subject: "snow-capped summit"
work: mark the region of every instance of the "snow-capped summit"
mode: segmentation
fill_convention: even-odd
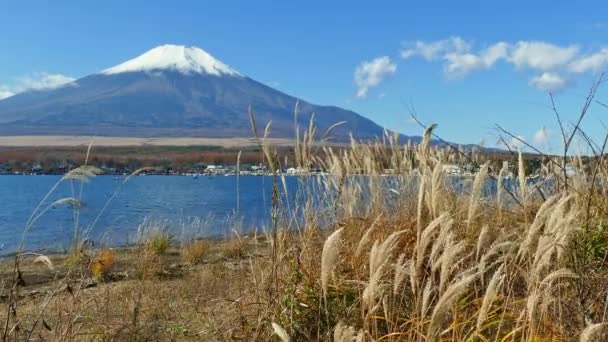
[[[163,45],[155,48],[136,58],[106,70],[82,77],[72,82],[74,86],[28,91],[0,100],[0,135],[88,135],[99,132],[107,136],[134,137],[185,137],[248,138],[252,136],[250,110],[255,111],[258,122],[266,123],[272,121],[272,138],[295,138],[293,109],[298,102],[297,127],[308,127],[314,113],[315,128],[319,131],[331,131],[331,138],[335,141],[350,141],[351,135],[357,139],[374,139],[382,137],[385,133],[384,129],[369,119],[351,111],[332,106],[316,105],[296,98],[239,73],[199,48],[171,45]],[[336,128],[336,122],[345,122]]]
[[[169,69],[181,72],[187,74],[195,73],[219,76],[223,75],[240,76],[238,72],[215,58],[204,50],[196,47],[190,47],[179,45],[168,45],[170,44],[156,47],[135,58],[118,65],[102,71],[101,74],[109,75],[127,72],[149,71],[156,70]]]

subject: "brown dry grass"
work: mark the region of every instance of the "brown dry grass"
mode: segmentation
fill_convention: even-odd
[[[55,266],[55,271],[43,269],[62,264],[62,257],[52,258],[25,253],[3,266],[5,335],[19,341],[33,336],[49,340],[234,340],[263,341],[271,339],[302,341],[543,341],[596,340],[605,334],[608,308],[608,230],[605,223],[608,219],[608,162],[600,151],[592,159],[547,157],[537,185],[527,183],[521,155],[515,155],[512,186],[504,184],[499,200],[486,192],[487,179],[504,178],[475,152],[448,147],[432,147],[430,142],[435,126],[428,126],[420,146],[402,145],[389,133],[380,141],[362,144],[353,140],[349,149],[336,150],[326,145],[320,155],[309,153],[315,131],[313,123],[296,143],[298,166],[306,170],[313,162],[327,170],[327,174],[313,177],[302,176],[299,189],[287,189],[277,171],[280,161],[275,148],[267,138],[272,124],[267,124],[264,135],[255,137],[273,174],[271,225],[263,235],[253,234],[211,244],[203,262],[196,265],[181,264],[187,249],[170,248],[164,253],[155,253],[143,238],[137,248],[119,252],[105,283],[93,283],[89,267]],[[451,178],[441,170],[447,162],[479,169],[475,178]],[[288,191],[297,191],[297,206],[282,201]],[[40,274],[36,292],[27,293],[32,274]],[[579,166],[574,174],[565,174],[563,166],[571,163]],[[84,248],[72,255],[89,255],[95,252]],[[83,177],[90,167],[74,172]],[[384,177],[387,168],[394,176]],[[252,127],[257,131],[253,114]]]

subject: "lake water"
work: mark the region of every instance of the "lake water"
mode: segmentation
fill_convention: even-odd
[[[196,179],[188,176],[134,176],[124,183],[92,229],[89,235],[96,244],[118,245],[133,242],[139,225],[144,222],[170,227],[174,235],[192,234],[222,236],[228,234],[237,220],[244,230],[261,226],[269,222],[272,187],[272,178],[267,176],[239,176],[239,220],[235,219],[237,207],[237,176],[202,176]],[[0,254],[7,254],[15,251],[21,239],[24,226],[33,211],[46,194],[61,177],[48,175],[30,176],[0,176]],[[73,235],[74,219],[72,209],[64,205],[52,207],[36,222],[26,236],[26,250],[61,250],[67,247]],[[84,204],[80,211],[80,227],[90,226],[104,206],[120,186],[124,177],[117,179],[112,176],[97,176],[85,185],[82,197]],[[74,196],[71,182],[63,182],[41,208],[45,208],[58,199]],[[288,187],[296,187],[298,180],[294,177],[285,177]]]
[[[125,177],[103,176],[94,177],[83,186],[82,198],[84,205],[79,211],[80,215],[78,219],[80,230],[91,230],[85,235],[97,245],[123,245],[136,242],[138,227],[165,227],[178,240],[194,237],[226,237],[236,230],[245,231],[268,226],[270,219],[272,192],[272,176],[238,176],[238,197],[237,195],[237,176],[203,176],[196,178],[189,176],[156,176],[149,175],[132,177],[124,183]],[[10,254],[16,250],[22,238],[25,224],[38,204],[61,177],[48,175],[30,176],[0,176],[0,255]],[[74,211],[67,205],[49,206],[57,200],[68,197],[79,197],[79,182],[63,181],[40,208],[49,208],[33,225],[26,235],[25,250],[52,251],[64,251],[73,239],[74,223]],[[391,177],[381,177],[388,199],[398,197],[391,190],[406,197],[417,197],[417,180],[400,184]],[[315,178],[284,177],[290,198],[285,204],[293,204],[301,179],[317,179]],[[454,191],[468,193],[471,185],[471,179],[451,177],[447,183],[452,186]],[[496,192],[496,183],[489,180],[484,190],[488,199]],[[363,212],[369,203],[363,191],[358,202]],[[315,193],[324,196],[326,192],[314,191],[316,182],[307,182]],[[509,187],[518,186],[516,180],[511,179],[505,182]],[[366,177],[354,176],[352,180],[365,181]],[[387,208],[398,202],[387,202]],[[324,201],[312,200],[322,206]],[[284,189],[282,182],[279,189]]]

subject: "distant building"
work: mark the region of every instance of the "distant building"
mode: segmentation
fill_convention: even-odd
[[[116,172],[116,168],[107,166],[108,165],[102,165],[101,168],[102,171],[107,174],[114,174]]]
[[[297,175],[309,173],[307,171],[303,168],[298,167],[298,168],[291,167],[286,170],[286,173],[289,175]]]
[[[8,164],[5,163],[0,165],[0,173],[11,173],[12,171],[12,167]]]
[[[192,166],[192,169],[199,172],[205,170],[207,167],[208,166],[203,163],[197,163]]]
[[[43,171],[43,167],[39,164],[34,164],[31,168],[31,172],[36,173],[41,173]]]
[[[223,165],[207,165],[207,167],[205,171],[205,173],[213,175],[224,174],[228,171]]]
[[[575,166],[571,165],[566,165],[565,169],[566,173],[566,175],[570,177],[570,176],[574,176],[577,172],[577,168]]]
[[[254,171],[259,171],[263,172],[267,170],[267,168],[266,166],[262,164],[257,164],[259,165],[255,165],[251,166],[251,170]]]
[[[459,175],[463,173],[462,170],[459,165],[455,164],[443,164],[442,167],[442,171],[448,174],[453,175]]]

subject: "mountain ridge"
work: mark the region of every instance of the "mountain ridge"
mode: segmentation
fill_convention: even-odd
[[[384,128],[358,113],[335,106],[316,105],[280,91],[242,74],[199,48],[173,45],[163,45],[150,50],[139,56],[118,65],[84,77],[55,89],[31,91],[13,96],[0,101],[0,134],[34,134],[51,135],[56,134],[159,137],[166,136],[251,137],[252,133],[248,112],[249,105],[254,110],[256,121],[261,126],[272,120],[271,137],[292,139],[295,134],[294,107],[299,102],[298,127],[307,127],[312,114],[315,113],[315,124],[320,134],[336,123],[347,121],[332,132],[335,139],[348,140],[351,132],[356,139],[382,138]]]

